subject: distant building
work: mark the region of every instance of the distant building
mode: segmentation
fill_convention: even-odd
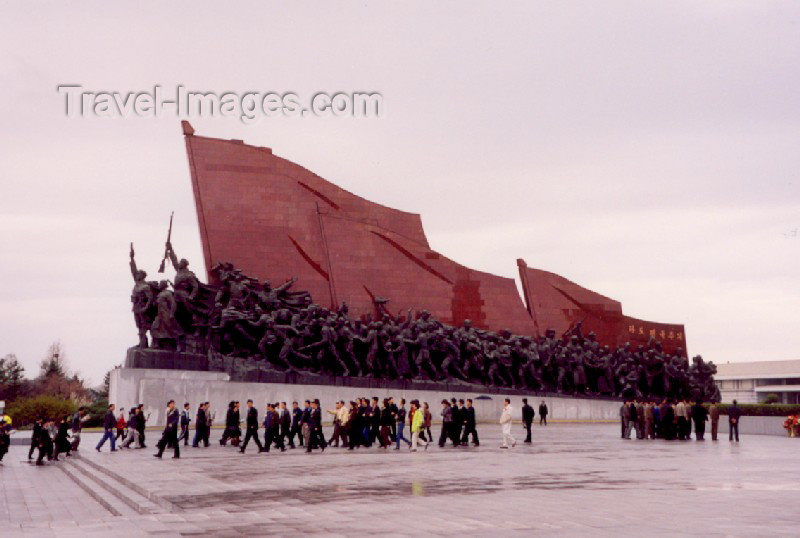
[[[740,403],[756,403],[763,402],[769,394],[777,394],[780,403],[800,404],[800,360],[787,360],[785,361],[764,361],[717,364],[718,371],[714,378],[720,390],[723,402],[729,402],[735,399]]]

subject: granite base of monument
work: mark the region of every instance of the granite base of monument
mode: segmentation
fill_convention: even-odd
[[[456,397],[473,399],[478,421],[493,422],[498,420],[505,396],[510,397],[518,415],[522,397],[527,397],[535,410],[543,399],[547,404],[551,419],[589,421],[618,420],[620,401],[582,398],[510,390],[492,390],[465,384],[445,384],[409,382],[391,382],[358,378],[334,378],[332,382],[319,376],[293,374],[294,378],[269,381],[237,381],[226,371],[198,371],[161,368],[137,368],[123,367],[111,371],[109,402],[126,409],[135,404],[143,404],[151,415],[147,425],[155,426],[164,424],[164,409],[168,400],[174,399],[180,408],[188,401],[194,414],[198,402],[209,401],[218,425],[223,422],[228,403],[234,400],[244,403],[248,399],[254,399],[261,413],[266,402],[301,402],[306,399],[320,398],[324,409],[333,409],[337,400],[349,401],[357,397],[394,397],[397,402],[401,397],[409,401],[415,398],[429,403],[434,419],[438,419],[441,399]]]

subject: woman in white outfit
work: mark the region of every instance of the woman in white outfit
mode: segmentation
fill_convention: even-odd
[[[500,448],[507,449],[509,448],[509,441],[512,448],[516,445],[516,439],[511,435],[512,425],[513,408],[510,404],[510,399],[506,398],[504,407],[501,414],[500,421],[499,421],[502,427],[503,442]]]

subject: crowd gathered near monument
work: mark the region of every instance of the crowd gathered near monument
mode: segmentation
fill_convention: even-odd
[[[168,260],[175,270],[174,280],[148,281],[146,272],[137,267],[133,245],[130,251],[130,265],[134,283],[131,298],[141,349],[167,350],[241,358],[259,363],[275,371],[388,379],[460,382],[488,386],[564,394],[614,397],[719,400],[719,392],[714,383],[715,365],[696,355],[690,363],[680,347],[670,355],[654,337],[647,344],[634,347],[627,343],[615,348],[600,344],[593,333],[583,335],[580,322],[561,336],[551,329],[539,337],[516,335],[505,329],[498,332],[476,328],[470,320],[464,320],[460,327],[449,326],[434,318],[428,311],[391,313],[386,298],[374,298],[375,312],[359,318],[351,317],[346,302],[334,310],[314,303],[308,291],[291,291],[295,277],[274,288],[269,281],[260,282],[228,263],[219,263],[210,270],[219,285],[203,284],[189,268],[188,260],[178,258],[170,241],[166,243],[160,273]]]
[[[693,428],[696,441],[705,441],[706,422],[710,421],[712,441],[718,441],[718,427],[720,416],[720,407],[718,403],[712,403],[707,408],[701,400],[692,401],[687,399],[673,400],[664,399],[660,402],[647,400],[625,400],[620,408],[621,439],[630,439],[633,432],[635,439],[644,440],[662,439],[669,440],[691,440]],[[729,440],[739,442],[739,422],[743,413],[734,399],[732,405],[727,407],[726,412],[729,428]]]

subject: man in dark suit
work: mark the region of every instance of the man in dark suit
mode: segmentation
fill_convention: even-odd
[[[534,409],[528,403],[527,397],[522,399],[523,405],[521,410],[522,416],[522,421],[527,433],[524,443],[532,443],[531,430],[532,424],[534,420],[535,414]]]
[[[281,441],[284,447],[288,439],[291,443],[290,435],[292,422],[292,417],[287,407],[286,402],[281,402],[278,411],[280,422],[280,431]]]
[[[306,452],[310,453],[312,449],[312,446],[319,446],[324,453],[326,446],[326,442],[322,432],[320,403],[318,399],[315,399],[311,404],[311,409],[309,415],[309,420],[310,440],[306,448]]]
[[[462,410],[459,406],[458,402],[455,398],[451,398],[452,418],[452,422],[450,428],[450,437],[455,447],[460,445],[461,434],[464,423],[464,419],[462,414]]]
[[[370,447],[375,442],[379,435],[381,424],[381,411],[379,405],[379,401],[378,397],[373,397],[372,402],[370,414],[370,422],[369,445]]]
[[[253,404],[253,400],[249,399],[247,401],[246,430],[246,434],[243,443],[240,449],[241,454],[245,452],[248,443],[251,437],[260,450],[258,451],[263,453],[264,449],[258,437],[258,414],[256,409]]]
[[[196,414],[196,419],[195,434],[192,445],[194,447],[198,447],[200,442],[204,442],[205,447],[209,447],[207,432],[208,428],[206,410],[206,403],[202,402],[199,407]]]
[[[292,403],[291,421],[291,429],[289,433],[289,442],[290,448],[294,449],[295,445],[293,439],[296,434],[298,438],[298,442],[301,447],[304,446],[304,441],[301,430],[301,426],[303,413],[303,410],[299,408],[298,403],[296,401]]]
[[[104,419],[104,434],[99,443],[97,444],[96,449],[99,453],[106,439],[110,440],[111,448],[111,452],[116,451],[115,443],[114,430],[115,429],[117,420],[114,414],[115,404],[110,404]]]
[[[735,440],[738,444],[739,440],[739,424],[742,413],[741,409],[738,406],[736,400],[733,400],[732,405],[728,408],[729,430],[729,441],[733,441],[735,435]]]
[[[310,451],[312,447],[312,442],[310,424],[311,403],[310,400],[305,400],[305,407],[303,410],[300,423],[301,427],[302,437],[304,440],[307,450]],[[301,441],[301,447],[303,444]]]
[[[30,447],[28,456],[28,460],[32,460],[34,449],[38,448],[39,438],[39,434],[43,426],[44,421],[43,417],[39,417],[33,424],[33,428]]]
[[[265,436],[264,447],[264,451],[269,452],[273,442],[281,451],[285,451],[285,447],[280,432],[280,420],[278,412],[275,409],[275,405],[271,403],[268,403],[266,409],[264,420]]]
[[[476,429],[476,417],[472,399],[466,399],[466,406],[462,408],[461,412],[464,418],[464,428],[461,443],[466,446],[468,446],[470,433],[472,436],[472,441],[474,446],[479,446],[479,441]]]
[[[180,459],[180,444],[178,441],[178,432],[180,415],[178,410],[176,409],[174,400],[170,400],[167,405],[166,425],[161,438],[157,444],[158,451],[153,457],[162,458],[163,453],[168,445],[172,445],[174,449],[173,459]]]
[[[140,448],[146,448],[145,439],[145,434],[146,422],[150,416],[149,413],[145,416],[144,404],[140,404],[138,407],[139,411],[139,416],[137,420],[137,430],[139,434],[139,440]]]
[[[539,406],[540,425],[540,427],[543,423],[546,427],[547,423],[548,408],[545,402],[546,401],[542,401]]]

